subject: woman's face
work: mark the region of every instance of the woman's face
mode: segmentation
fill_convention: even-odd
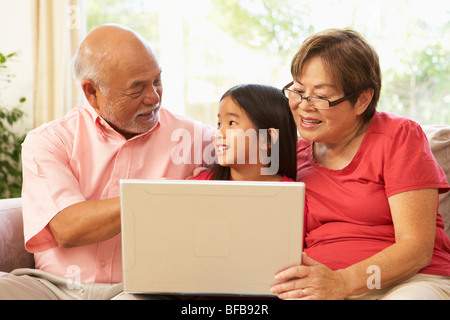
[[[360,121],[358,117],[362,113],[360,108],[354,108],[348,100],[341,103],[328,109],[318,109],[311,107],[306,99],[302,99],[301,104],[290,102],[290,107],[300,135],[303,138],[310,141],[329,144],[336,144],[349,138],[360,128]],[[344,97],[344,93],[341,87],[333,82],[325,68],[320,57],[313,57],[308,60],[304,66],[301,74],[296,77],[294,83],[290,89],[296,91],[304,97],[312,97],[321,98],[334,101]]]

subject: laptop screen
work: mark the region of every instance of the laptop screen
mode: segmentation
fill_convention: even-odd
[[[177,180],[121,180],[121,187],[123,275],[124,291],[134,293],[205,295],[234,295],[273,296],[269,289],[275,282],[274,277],[277,272],[291,266],[300,264],[303,245],[304,199],[305,189],[304,183],[292,182],[193,181]]]

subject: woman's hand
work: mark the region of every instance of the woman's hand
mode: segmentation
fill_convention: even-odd
[[[273,293],[277,294],[280,299],[287,299],[320,300],[330,299],[331,300],[342,299],[346,297],[344,282],[342,277],[339,271],[334,271],[310,258],[303,252],[302,259],[302,265],[289,268],[278,273],[274,278],[281,283],[273,285],[271,289]]]

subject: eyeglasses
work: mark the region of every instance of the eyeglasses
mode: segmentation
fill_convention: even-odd
[[[340,99],[334,101],[330,101],[326,99],[310,97],[305,97],[297,91],[292,90],[288,89],[295,83],[292,81],[282,89],[283,92],[288,99],[293,103],[300,104],[303,100],[307,100],[310,106],[319,109],[328,109],[341,103],[346,100],[352,98],[355,94],[348,95]]]

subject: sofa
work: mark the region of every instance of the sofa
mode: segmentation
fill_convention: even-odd
[[[25,250],[24,245],[21,202],[20,197],[15,199],[0,199],[0,271],[9,272],[18,268],[34,268],[34,263],[33,255]],[[422,127],[426,134],[430,144],[431,149],[436,159],[445,172],[448,181],[450,181],[450,125],[426,125]],[[447,234],[450,236],[450,192],[440,195],[440,212],[443,217]]]

